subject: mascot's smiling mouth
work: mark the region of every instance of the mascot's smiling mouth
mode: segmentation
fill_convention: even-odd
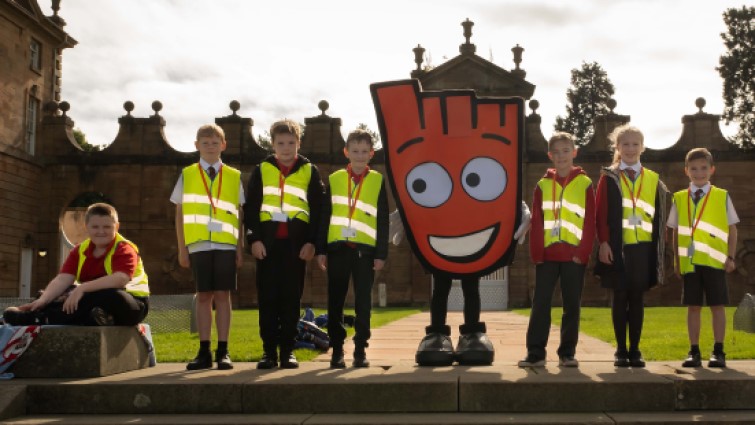
[[[499,231],[500,223],[479,231],[460,236],[451,237],[443,236],[428,236],[428,242],[433,251],[445,260],[460,263],[466,263],[474,261],[482,257],[489,249],[495,240]]]

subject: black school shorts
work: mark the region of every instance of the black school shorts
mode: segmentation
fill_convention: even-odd
[[[237,283],[236,254],[236,250],[210,250],[197,252],[189,254],[191,266],[195,281],[197,292],[224,291],[231,291],[236,290]]]
[[[726,281],[726,274],[724,270],[703,266],[695,266],[695,272],[689,273],[683,275],[684,283],[682,301],[684,305],[693,306],[701,306],[705,305],[712,306],[727,305],[729,301],[728,289]]]

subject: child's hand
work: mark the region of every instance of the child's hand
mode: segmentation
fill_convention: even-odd
[[[327,256],[325,255],[317,255],[317,263],[320,269],[324,271],[327,270]]]
[[[190,261],[189,256],[188,249],[184,247],[180,247],[182,248],[179,248],[178,259],[180,266],[185,268],[189,268],[190,266]]]
[[[256,259],[261,260],[265,258],[266,256],[266,250],[263,243],[261,241],[257,241],[251,244],[252,255],[256,258]]]
[[[611,248],[608,242],[604,242],[600,244],[599,253],[599,260],[604,263],[609,264],[613,264],[613,256]]]
[[[726,259],[725,265],[725,269],[726,273],[730,273],[734,271],[736,268],[736,264],[734,260],[730,257]]]
[[[77,310],[79,301],[83,297],[84,291],[81,285],[79,285],[73,290],[69,293],[69,295],[63,305],[63,311],[68,314],[73,314]]]
[[[378,259],[374,259],[374,264],[373,268],[375,271],[379,271],[383,269],[385,264],[385,260]]]
[[[583,264],[582,263],[581,259],[579,257],[575,256],[574,256],[572,260],[575,263],[579,265]]]
[[[311,243],[305,243],[302,247],[301,252],[300,250],[299,258],[305,261],[309,261],[310,260],[314,257],[315,249],[314,245]]]

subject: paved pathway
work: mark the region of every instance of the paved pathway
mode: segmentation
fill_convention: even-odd
[[[430,312],[422,312],[393,322],[372,331],[372,336],[367,353],[372,364],[376,366],[386,366],[409,363],[414,365],[414,358],[417,347],[424,334],[424,329],[430,322]],[[527,355],[525,346],[528,317],[511,312],[482,312],[481,318],[487,325],[488,335],[495,347],[495,365],[514,364]],[[581,334],[575,357],[581,362],[602,361],[613,361],[614,346],[594,338]],[[552,326],[549,340],[547,361],[557,363],[558,359],[556,352],[560,336],[558,327]],[[459,325],[463,323],[463,314],[459,312],[448,312],[448,322],[452,330],[452,339],[455,345],[459,335]],[[347,364],[352,359],[353,343],[349,338],[345,346]],[[330,361],[330,352],[317,357],[314,361]]]

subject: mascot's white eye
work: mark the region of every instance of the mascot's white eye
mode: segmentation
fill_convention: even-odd
[[[491,158],[485,157],[478,157],[469,161],[465,166],[462,172],[461,179],[462,185],[466,193],[476,200],[483,201],[491,201],[496,199],[505,191],[507,184],[507,174],[505,168],[497,161]]]
[[[406,187],[409,194],[414,202],[424,207],[432,208],[440,206],[448,200],[451,194],[453,187],[453,182],[448,172],[438,163],[429,162],[416,165],[408,174],[406,180]]]

